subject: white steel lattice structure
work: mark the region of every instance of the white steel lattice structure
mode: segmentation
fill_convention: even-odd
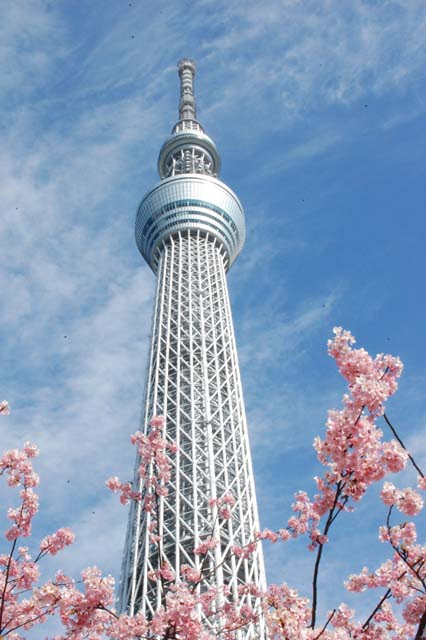
[[[163,555],[179,575],[179,566],[184,563],[200,570],[201,559],[193,553],[194,547],[212,534],[221,542],[209,555],[204,566],[206,576],[199,588],[227,585],[235,597],[239,585],[253,583],[264,589],[265,583],[262,549],[259,544],[250,559],[237,558],[230,551],[233,545],[243,546],[253,539],[253,532],[259,529],[254,483],[237,355],[225,273],[242,248],[245,232],[243,208],[235,194],[216,177],[220,167],[220,158],[215,146],[196,119],[193,92],[194,63],[186,59],[178,63],[181,82],[180,119],[160,152],[158,164],[161,181],[143,199],[138,210],[136,224],[136,240],[142,255],[157,275],[157,286],[143,423],[145,433],[149,428],[150,418],[155,415],[165,415],[165,438],[177,443],[177,453],[170,456],[172,475],[168,495],[161,498],[158,521],[163,538]],[[138,505],[132,504],[124,556],[121,589],[121,609],[134,613],[142,608],[150,616],[161,603],[160,585],[148,578],[148,572],[159,568],[158,548],[149,541],[150,516]],[[220,521],[207,502],[231,492],[236,499],[231,520]],[[263,619],[245,630],[237,632],[235,637],[244,640],[265,640]],[[143,491],[139,478],[134,478],[139,491]]]

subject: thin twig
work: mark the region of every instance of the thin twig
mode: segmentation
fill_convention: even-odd
[[[165,582],[162,573],[163,555],[162,544],[162,536],[160,535],[159,522],[160,515],[159,498],[157,491],[155,490],[154,492],[156,508],[157,524],[157,531],[159,539],[157,542],[158,554],[158,566],[160,575],[161,591],[161,598],[163,606],[167,611],[167,606],[165,590]],[[154,463],[158,466],[156,462]],[[155,454],[154,459],[155,461]]]
[[[220,637],[220,634],[226,631],[227,632],[232,632],[237,631],[242,628],[246,626],[252,622],[259,620],[261,614],[260,613],[256,613],[255,617],[253,617],[253,619],[239,623],[232,627],[233,628],[227,627],[225,626],[218,629],[216,633],[216,637]]]
[[[317,555],[315,563],[312,584],[313,595],[312,600],[312,613],[310,626],[313,630],[315,627],[318,592],[318,585],[317,587],[319,568],[324,544],[320,543],[318,549]],[[339,498],[345,484],[339,481],[336,486],[336,491],[333,505],[329,512],[323,535],[327,535],[329,529],[334,519],[334,512]]]
[[[408,455],[408,457],[413,465],[423,479],[425,476],[424,474],[421,470],[410,453],[405,445],[401,439],[385,413],[384,412],[383,416],[387,424],[391,430],[395,437],[399,443],[401,445]]]
[[[203,580],[207,580],[210,576],[215,574],[218,568],[224,563],[225,559],[222,560],[222,562],[215,566],[212,572],[206,576],[203,575],[204,567],[208,556],[209,550],[207,550],[204,555],[199,571],[200,575],[200,579],[194,583],[190,591],[193,593]],[[218,520],[218,513],[216,513],[215,519],[212,525],[212,529],[209,538],[211,540],[213,540],[214,531]]]
[[[333,609],[332,613],[331,613],[320,632],[313,640],[318,640],[325,631],[328,625],[334,616],[336,612],[336,609]]]
[[[393,596],[390,587],[381,599],[378,604],[370,615],[364,623],[362,627],[364,630],[368,626],[373,617],[382,606],[385,601],[386,600]],[[388,532],[390,532],[390,518],[393,506],[391,505],[388,513],[387,520],[387,524]],[[405,569],[397,578],[398,581],[402,579],[407,573]]]
[[[330,525],[332,524],[342,510],[343,510],[349,499],[349,496],[345,496],[343,499],[341,504],[331,520]]]
[[[354,424],[355,427],[358,423],[360,419],[365,408],[365,405],[363,405],[357,418]]]
[[[106,612],[116,619],[118,620],[119,618],[119,616],[113,612],[113,611],[106,607],[101,603],[96,607],[100,610],[102,610]]]
[[[382,606],[385,601],[391,597],[392,597],[391,589],[389,588],[376,606],[370,615],[367,619],[362,626],[362,630],[363,629],[367,628],[369,624],[377,612]],[[405,571],[398,579],[407,573]]]
[[[2,625],[4,609],[6,592],[7,589],[11,564],[12,559],[19,535],[13,542],[11,550],[9,554],[6,571],[4,586],[1,598],[0,613],[0,633],[2,633],[3,629]],[[24,502],[26,495],[27,488],[24,484],[24,497],[21,505],[19,517],[19,522],[22,517],[24,506]]]
[[[420,570],[425,562],[420,559],[415,562],[410,563],[407,558],[407,554],[401,551],[398,545],[395,545],[392,539],[390,519],[393,507],[393,505],[390,505],[386,521],[387,529],[389,537],[389,541],[392,547],[397,554],[410,570],[417,578],[422,585],[426,592],[426,583],[425,579],[420,575]],[[419,565],[417,569],[414,566]]]
[[[56,609],[57,603],[55,603],[54,608],[49,610],[44,611],[33,618],[29,620],[27,620],[16,626],[11,628],[6,632],[7,634],[8,635],[14,631],[26,625],[31,624],[37,621],[38,619],[42,618],[47,615],[52,615],[54,610],[55,607]],[[8,624],[12,621],[10,620],[5,626],[4,628],[6,629]]]

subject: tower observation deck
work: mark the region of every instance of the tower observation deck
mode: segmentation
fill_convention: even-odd
[[[218,178],[222,162],[215,144],[197,120],[193,84],[196,66],[192,60],[184,59],[179,62],[180,89],[179,120],[159,152],[158,171],[161,179],[145,196],[138,207],[135,228],[136,242],[141,254],[157,276],[157,283],[142,429],[147,434],[152,416],[165,416],[164,437],[177,444],[177,453],[170,456],[171,476],[168,495],[160,498],[158,525],[163,540],[161,560],[157,546],[150,543],[150,515],[134,502],[131,507],[123,563],[120,602],[121,610],[133,614],[142,609],[150,617],[161,603],[161,584],[149,579],[148,573],[158,570],[165,557],[178,576],[183,563],[203,572],[204,578],[197,588],[202,591],[209,586],[224,587],[236,598],[240,585],[255,584],[262,589],[265,585],[263,558],[260,543],[250,558],[239,558],[230,552],[234,545],[243,546],[253,540],[253,533],[259,529],[254,482],[236,347],[226,280],[226,273],[242,249],[245,236],[244,212],[241,203],[231,189]],[[230,519],[221,521],[208,501],[230,493],[236,499]],[[265,630],[261,619],[234,635],[242,640],[265,640]],[[192,550],[212,534],[219,542],[203,562]],[[254,604],[254,597],[246,594],[240,601]],[[135,474],[135,486],[143,493],[144,487]]]

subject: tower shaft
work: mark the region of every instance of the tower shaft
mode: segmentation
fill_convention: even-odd
[[[238,594],[241,585],[255,584],[262,590],[265,584],[262,550],[259,543],[250,558],[238,558],[231,547],[249,544],[259,527],[253,475],[244,406],[226,278],[226,271],[241,248],[244,237],[244,223],[242,207],[232,191],[211,174],[202,176],[190,170],[181,176],[162,174],[167,158],[183,145],[187,151],[190,145],[210,153],[217,168],[221,164],[213,142],[194,127],[189,134],[176,127],[160,153],[159,165],[163,180],[147,194],[139,207],[136,228],[137,242],[142,254],[157,273],[157,284],[143,421],[143,429],[147,434],[152,416],[165,416],[164,437],[177,445],[176,454],[170,454],[171,476],[167,494],[158,498],[156,529],[162,540],[161,547],[150,542],[151,514],[135,503],[131,507],[123,565],[121,592],[121,609],[133,614],[141,610],[151,617],[162,603],[162,585],[151,576],[167,560],[178,577],[183,564],[202,572],[203,577],[197,588],[201,593],[211,586],[218,588],[217,611],[223,602],[223,586],[229,591],[230,597],[242,603],[255,604],[254,596]],[[258,621],[235,633],[235,637],[244,640],[265,640],[265,631],[261,616]],[[235,499],[231,518],[217,518],[217,507],[209,502],[230,493]],[[193,549],[211,536],[219,542],[202,560]],[[183,87],[193,86],[188,81],[189,66],[183,61],[179,68]],[[143,494],[144,484],[135,473],[135,483]],[[204,621],[217,632],[218,621]]]

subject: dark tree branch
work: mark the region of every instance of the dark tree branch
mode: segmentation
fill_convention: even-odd
[[[16,546],[18,538],[15,538],[10,551],[7,564],[6,571],[4,586],[1,598],[0,611],[0,633],[2,633],[4,629],[2,625],[3,621],[4,610],[5,600],[6,593],[9,580],[9,575],[13,556]],[[21,519],[24,507],[24,503],[25,497],[24,497],[21,505],[20,512],[20,517]],[[24,494],[26,494],[27,488],[24,484]]]
[[[333,610],[329,617],[328,618],[319,634],[315,636],[316,637],[312,640],[317,640],[322,636],[326,629],[328,625],[334,616],[336,612],[336,609],[333,609]]]
[[[407,448],[391,423],[389,419],[386,414],[384,412],[383,416],[387,424],[395,437],[399,443],[407,453],[410,460],[414,467],[418,472],[422,478],[425,478],[424,474],[417,464],[414,459],[409,452]]]
[[[318,547],[317,557],[316,558],[312,583],[312,590],[313,594],[312,599],[312,614],[310,627],[314,630],[316,621],[316,613],[318,601],[318,581],[319,567],[321,560],[324,545],[321,542]],[[325,525],[323,535],[327,535],[329,529],[334,519],[336,506],[337,506],[338,500],[345,485],[342,481],[339,481],[336,486],[336,492],[332,508],[329,510],[329,514]]]
[[[426,611],[425,611],[422,616],[420,620],[419,626],[415,637],[414,640],[420,640],[424,637],[423,634],[424,630],[425,632],[426,624]]]
[[[372,612],[366,620],[362,626],[362,629],[366,629],[371,621],[375,615],[381,608],[384,602],[391,597],[392,597],[391,589],[389,588],[385,593],[376,606]],[[407,572],[405,572],[399,577],[402,577]]]
[[[416,562],[410,563],[408,559],[408,555],[400,549],[398,545],[395,545],[392,539],[390,519],[393,507],[393,505],[391,505],[388,512],[386,523],[389,537],[389,541],[391,545],[395,552],[406,565],[419,581],[423,587],[424,591],[421,593],[425,593],[426,589],[426,583],[425,579],[421,576],[420,571],[424,563],[420,558]]]
[[[25,626],[25,625],[32,624],[41,618],[42,618],[47,615],[52,615],[56,607],[55,603],[54,608],[50,609],[48,609],[39,614],[35,617],[28,620],[26,620],[18,625],[7,630],[6,635],[8,635],[13,632]],[[4,629],[5,628],[6,629],[10,621],[5,625]],[[0,636],[0,638],[7,637],[5,636]]]

